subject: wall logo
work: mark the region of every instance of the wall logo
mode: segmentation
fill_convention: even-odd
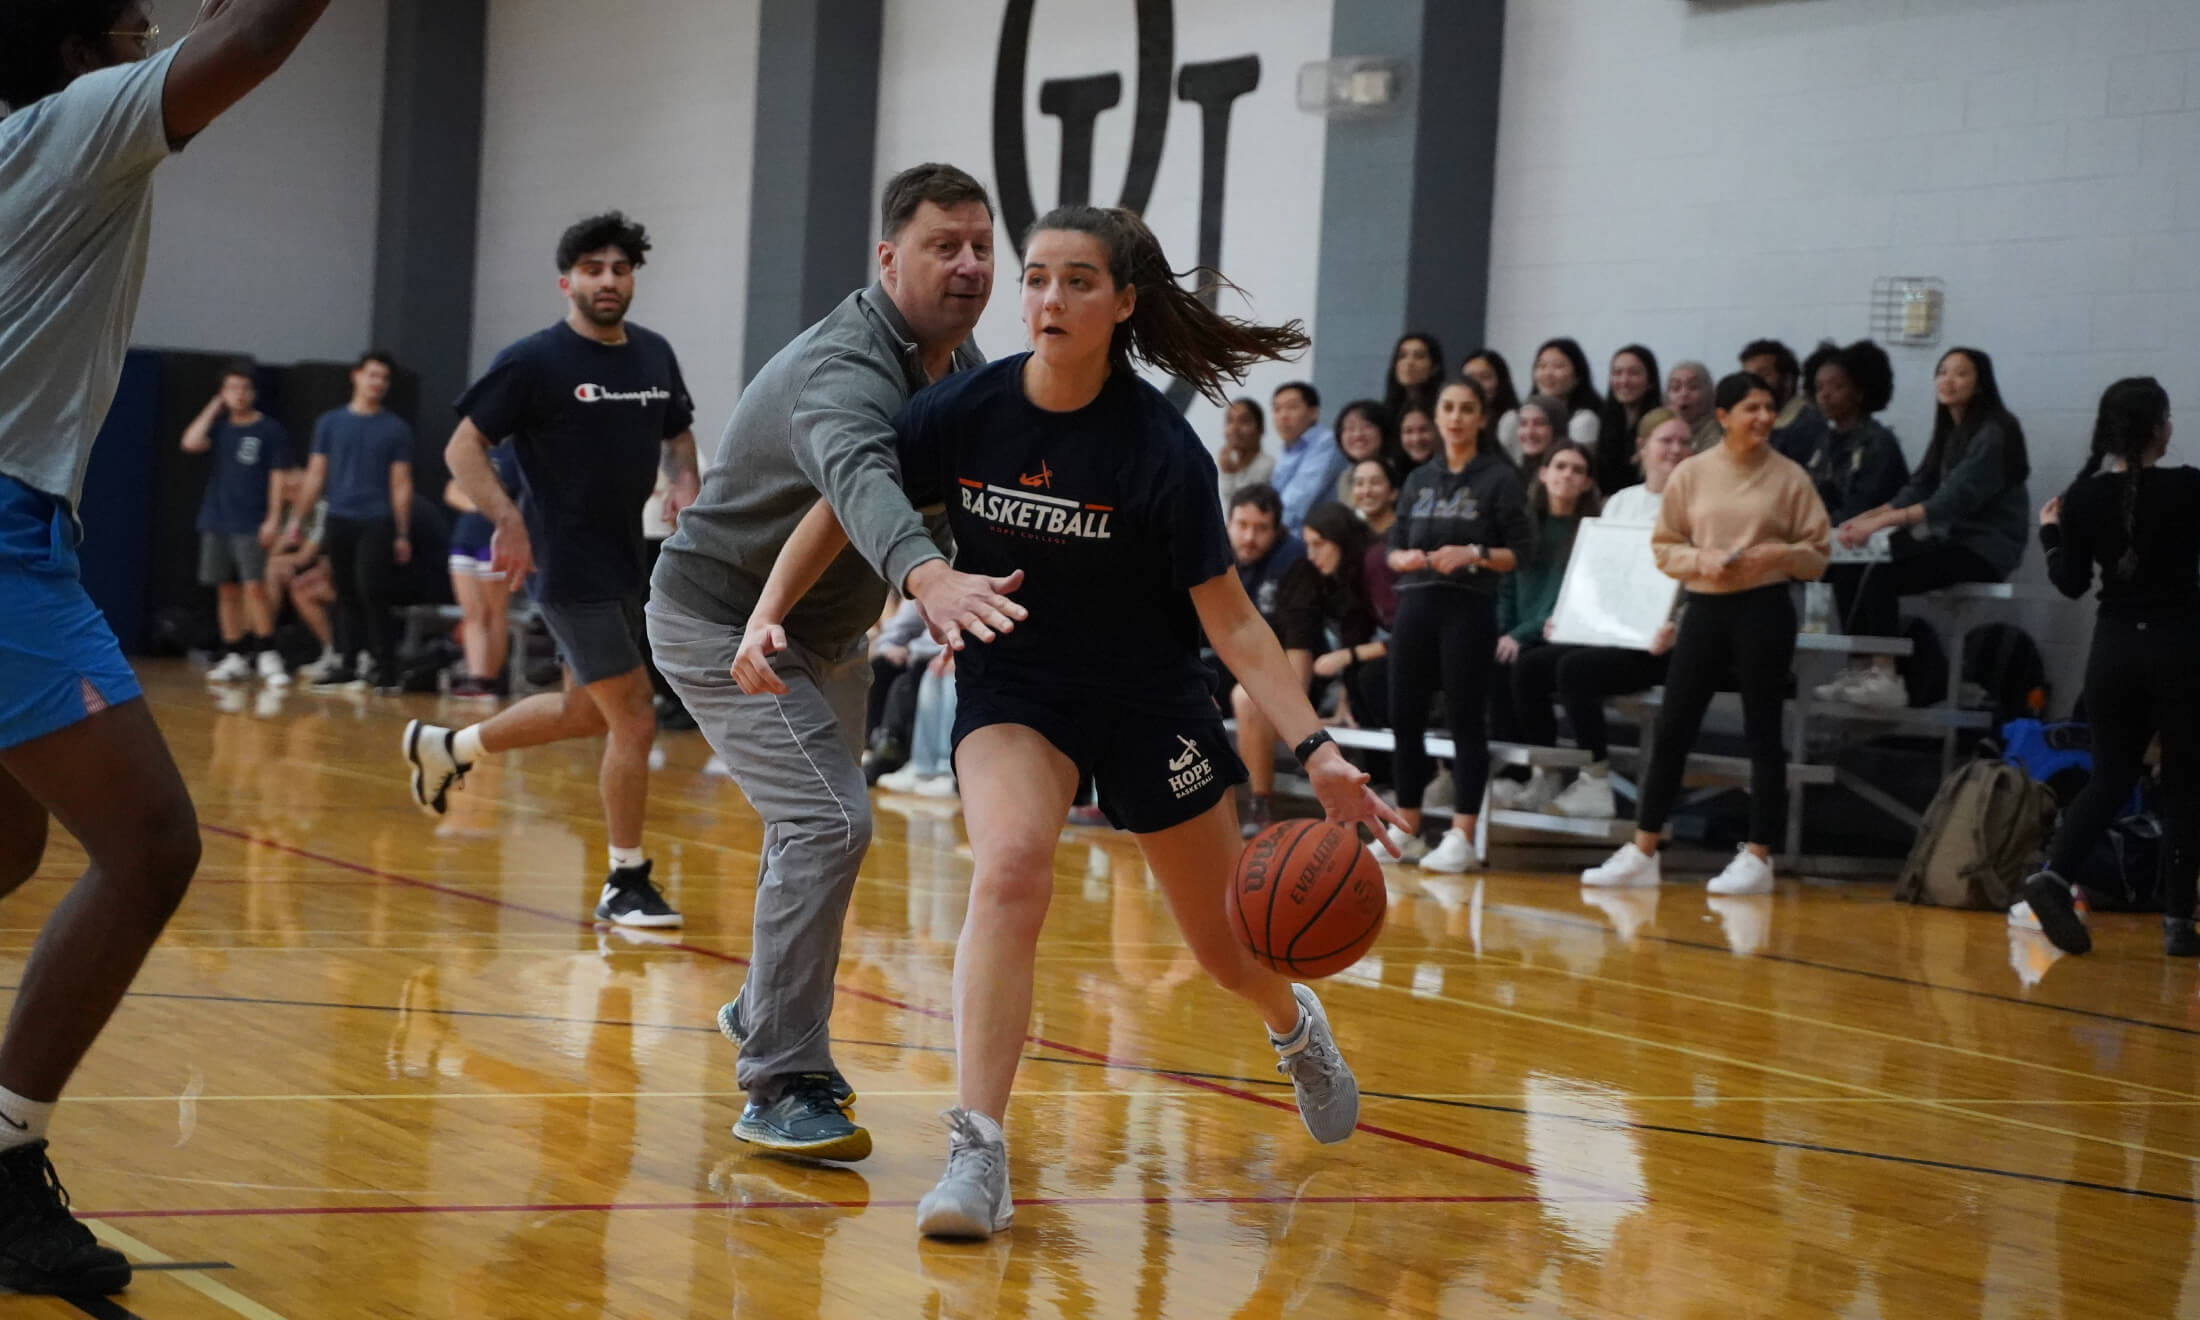
[[[1195,740],[1180,734],[1176,736],[1182,745],[1182,751],[1166,763],[1169,771],[1168,786],[1175,798],[1180,800],[1210,784],[1215,778],[1215,772],[1211,761]]]
[[[636,391],[622,392],[610,391],[597,384],[582,384],[575,387],[574,398],[583,403],[635,403],[645,405],[658,402],[668,402],[673,397],[669,391],[653,387]]]
[[[1115,205],[1143,214],[1151,199],[1167,135],[1172,76],[1177,99],[1199,105],[1202,115],[1198,264],[1220,268],[1230,121],[1234,101],[1259,87],[1260,59],[1254,54],[1175,66],[1173,0],[1135,0],[1138,60],[1131,144],[1126,178]],[[1026,70],[1035,0],[1007,0],[997,56],[993,116],[994,164],[1002,218],[1020,255],[1022,237],[1037,218],[1024,128]],[[1061,122],[1061,138],[1057,205],[1090,204],[1095,122],[1122,99],[1122,77],[1115,72],[1046,80],[1038,88],[1038,109]],[[1173,382],[1166,395],[1180,411],[1191,401],[1195,390],[1184,382]]]

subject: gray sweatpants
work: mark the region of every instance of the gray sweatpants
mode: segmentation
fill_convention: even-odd
[[[746,1043],[737,1063],[736,1082],[760,1103],[776,1097],[778,1079],[831,1069],[829,1026],[845,916],[872,833],[871,807],[860,763],[871,669],[861,635],[836,656],[824,656],[796,644],[772,661],[789,694],[745,696],[729,675],[741,632],[693,617],[654,599],[645,612],[654,660],[765,825],[757,885],[750,967],[741,994]]]

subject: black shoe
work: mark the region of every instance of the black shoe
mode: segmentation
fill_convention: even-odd
[[[1271,799],[1267,794],[1251,794],[1241,825],[1241,838],[1250,840],[1273,822]]]
[[[2165,916],[2163,920],[2164,953],[2167,957],[2191,957],[2200,956],[2200,932],[2193,919]]]
[[[614,869],[607,879],[594,915],[596,920],[637,927],[671,927],[681,925],[681,914],[667,902],[650,878],[653,862],[645,860],[639,867]]]
[[[315,691],[334,691],[352,688],[361,681],[361,673],[352,666],[340,664],[327,672],[313,682],[312,686]]]
[[[890,736],[881,739],[864,754],[863,767],[867,783],[874,786],[880,777],[903,768],[908,763],[909,750],[901,740]]]
[[[833,1099],[830,1074],[804,1073],[789,1079],[785,1090],[769,1103],[750,1102],[731,1131],[738,1139],[781,1153],[834,1161],[856,1161],[868,1157],[873,1145],[868,1131],[850,1121]]]
[[[2093,944],[2083,916],[2078,911],[2068,883],[2052,871],[2042,871],[2031,876],[2023,884],[2021,894],[2040,923],[2041,930],[2056,947],[2067,954],[2086,954]]]
[[[0,1152],[0,1288],[28,1294],[110,1294],[126,1289],[132,1277],[129,1263],[120,1252],[103,1245],[67,1211],[68,1198],[47,1155],[47,1141],[41,1140]]]
[[[716,1024],[721,1034],[739,1050],[745,1048],[746,1033],[740,1016],[740,996],[738,992],[734,999],[723,1005],[716,1016]],[[829,1069],[823,1075],[829,1079],[828,1085],[834,1102],[843,1112],[850,1109],[855,1102],[856,1094],[852,1086],[837,1069]]]

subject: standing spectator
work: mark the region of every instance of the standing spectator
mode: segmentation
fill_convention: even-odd
[[[1388,415],[1379,403],[1371,399],[1360,399],[1350,403],[1340,412],[1335,430],[1337,446],[1344,460],[1337,477],[1331,497],[1337,502],[1350,502],[1351,468],[1363,460],[1377,459],[1396,464],[1402,461],[1403,453],[1388,425]]]
[[[1246,396],[1232,401],[1225,412],[1223,424],[1224,440],[1217,458],[1219,496],[1226,511],[1235,493],[1249,486],[1270,484],[1276,459],[1261,447],[1266,424],[1260,404]]]
[[[1640,344],[1629,344],[1616,352],[1610,362],[1607,376],[1608,392],[1601,410],[1600,434],[1613,440],[1598,453],[1592,474],[1601,491],[1614,491],[1636,480],[1634,443],[1645,415],[1662,406],[1660,369],[1653,351]]]
[[[1893,529],[1887,563],[1838,565],[1830,575],[1847,632],[1889,638],[1900,634],[1899,599],[1961,583],[2005,581],[2021,561],[2029,526],[2028,459],[2022,426],[2004,406],[1990,357],[1980,350],[1957,347],[1944,354],[1934,374],[1937,402],[1932,440],[1916,472],[1887,503],[1844,521],[1837,534],[1841,546],[1858,549],[1882,529]],[[1814,691],[1819,699],[1890,708],[1905,706],[1909,698],[1890,657],[1875,657],[1869,666],[1851,670]]]
[[[1796,640],[1796,618],[1789,583],[1819,577],[1827,563],[1830,522],[1805,472],[1768,446],[1775,412],[1771,386],[1746,372],[1722,379],[1715,396],[1728,435],[1722,447],[1684,462],[1667,484],[1652,542],[1661,569],[1687,586],[1687,602],[1670,664],[1649,766],[1643,777],[1634,838],[1604,863],[1583,873],[1583,884],[1594,887],[1656,886],[1660,882],[1659,839],[1679,794],[1683,773],[1711,698],[1730,673],[1738,680],[1751,762],[1748,841],[1707,888],[1714,895],[1766,893],[1774,886],[1770,847],[1783,836],[1786,804],[1782,711]]]
[[[224,373],[217,394],[185,430],[180,447],[189,454],[213,453],[214,460],[197,519],[200,542],[199,579],[217,592],[217,621],[224,654],[207,675],[210,682],[237,682],[258,674],[272,686],[288,686],[290,677],[273,643],[274,606],[267,589],[267,555],[276,540],[284,476],[291,467],[288,432],[280,422],[257,411],[255,386],[250,368],[237,364]]]
[[[1524,473],[1531,473],[1542,464],[1554,447],[1566,434],[1564,420],[1569,406],[1559,399],[1538,392],[1522,402],[1516,410],[1515,447],[1508,455]]]
[[[1455,748],[1453,825],[1439,845],[1418,859],[1426,870],[1458,872],[1479,864],[1471,839],[1489,770],[1485,714],[1497,633],[1495,598],[1502,576],[1515,571],[1532,548],[1533,534],[1520,474],[1493,445],[1483,445],[1488,419],[1482,386],[1470,376],[1449,383],[1439,397],[1438,426],[1444,442],[1440,456],[1408,476],[1390,537],[1390,566],[1400,574],[1398,616],[1390,648],[1391,724],[1396,733],[1397,793],[1404,828],[1389,836],[1402,852],[1419,851],[1422,799],[1432,774],[1424,740],[1432,698],[1440,688],[1446,696]]]
[[[1469,356],[1462,365],[1462,374],[1475,379],[1490,402],[1489,410],[1495,422],[1486,432],[1493,435],[1506,453],[1517,455],[1518,449],[1515,433],[1518,420],[1516,414],[1520,401],[1508,363],[1501,353],[1491,348],[1481,348]]]
[[[1664,681],[1667,657],[1675,640],[1676,628],[1670,621],[1655,635],[1648,650],[1559,644],[1532,650],[1515,666],[1515,695],[1524,741],[1535,745],[1556,746],[1558,733],[1552,702],[1554,692],[1566,710],[1576,745],[1593,759],[1580,775],[1549,803],[1548,811],[1575,818],[1611,819],[1618,813],[1610,780],[1609,740],[1603,705],[1609,697],[1641,693]],[[1692,431],[1678,416],[1658,424],[1641,443],[1637,460],[1644,482],[1621,489],[1604,502],[1599,517],[1605,523],[1641,528],[1640,551],[1655,562],[1651,536],[1672,471],[1692,455]]]
[[[492,553],[493,523],[483,515],[455,478],[447,481],[443,501],[459,515],[453,522],[448,566],[454,598],[461,611],[459,635],[467,673],[450,685],[450,695],[457,698],[491,698],[504,694],[509,642],[508,604],[511,586],[505,574],[494,566]],[[508,443],[491,448],[489,455],[495,477],[509,498],[519,499],[522,480],[514,447]]]
[[[2083,691],[2094,760],[2093,775],[2063,815],[2051,842],[2047,867],[2024,883],[2024,899],[2049,939],[2066,952],[2086,953],[2092,943],[2069,883],[2139,782],[2150,742],[2160,738],[2162,836],[2157,859],[2165,955],[2188,958],[2200,954],[2200,935],[2195,932],[2195,824],[2199,808],[2200,696],[2190,669],[2200,642],[2200,519],[2200,470],[2160,466],[2171,439],[2170,400],[2151,377],[2119,380],[2102,395],[2089,459],[2071,487],[2038,515],[2050,579],[2065,596],[2080,600],[2092,585],[2096,562],[2102,579]]]
[[[1714,380],[1707,366],[1699,361],[1687,360],[1676,364],[1667,380],[1665,401],[1680,418],[1690,425],[1693,450],[1700,453],[1720,443],[1724,436],[1713,406]]]
[[[1432,411],[1444,376],[1443,350],[1434,336],[1424,332],[1408,332],[1396,342],[1382,402],[1383,415],[1395,422],[1409,406]]]
[[[327,494],[324,540],[336,593],[335,637],[340,663],[315,683],[316,688],[379,688],[394,693],[397,680],[393,610],[399,568],[411,562],[412,455],[415,441],[410,426],[383,407],[394,373],[394,359],[380,350],[364,353],[351,372],[352,397],[348,405],[318,418],[303,491],[284,539],[293,545],[301,539],[301,515]],[[364,668],[356,667],[363,653],[369,660]]]
[[[1394,624],[1396,609],[1395,585],[1397,574],[1388,567],[1387,536],[1395,523],[1400,481],[1396,468],[1379,460],[1367,460],[1355,465],[1352,474],[1352,509],[1363,521],[1372,539],[1365,552],[1364,582],[1380,628],[1387,632]],[[1387,720],[1387,704],[1379,717]]]
[[[1539,349],[1533,363],[1532,378],[1535,392],[1564,402],[1568,415],[1563,420],[1564,431],[1575,442],[1594,452],[1600,435],[1602,402],[1596,392],[1586,357],[1578,342],[1568,336],[1547,340]]]
[[[1429,460],[1435,454],[1439,441],[1434,422],[1433,410],[1410,405],[1397,420],[1397,432],[1400,450],[1404,456],[1406,469]]]
[[[1272,473],[1272,484],[1282,503],[1282,525],[1293,538],[1307,508],[1330,497],[1346,460],[1336,446],[1330,428],[1320,425],[1320,397],[1314,386],[1304,381],[1284,384],[1272,395],[1270,413],[1282,447]]]
[[[1519,671],[1537,651],[1548,646],[1545,636],[1582,519],[1598,515],[1602,501],[1590,468],[1590,453],[1570,441],[1554,446],[1530,483],[1529,503],[1537,537],[1529,561],[1501,582],[1497,610],[1496,668],[1491,687],[1491,730],[1498,741],[1527,742],[1535,722],[1522,714],[1516,695]],[[1492,806],[1535,812],[1543,811],[1562,786],[1554,772],[1538,769],[1531,775],[1504,774],[1492,785]]]

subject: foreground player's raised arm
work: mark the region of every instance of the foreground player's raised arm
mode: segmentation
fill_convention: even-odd
[[[793,454],[803,473],[837,514],[850,542],[888,583],[907,592],[910,573],[926,561],[945,559],[903,488],[893,417],[903,407],[904,387],[885,367],[858,354],[840,353],[817,366],[797,397],[790,417]]]
[[[280,68],[326,8],[329,0],[214,0],[176,54],[163,88],[162,106],[168,140],[179,144],[195,135]]]

